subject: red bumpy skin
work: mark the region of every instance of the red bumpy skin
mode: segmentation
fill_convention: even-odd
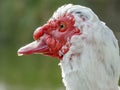
[[[73,35],[78,35],[80,34],[80,30],[74,26],[75,23],[74,16],[70,14],[66,14],[62,16],[57,18],[58,19],[52,19],[46,24],[41,27],[37,28],[34,33],[33,36],[33,37],[35,41],[30,44],[27,45],[18,50],[18,54],[27,54],[42,53],[42,54],[51,56],[55,57],[62,58],[65,53],[69,50],[70,44],[71,43],[68,43]]]

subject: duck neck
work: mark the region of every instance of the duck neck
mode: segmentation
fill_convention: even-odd
[[[60,63],[60,68],[61,66],[62,72],[63,82],[66,88],[66,90],[118,90],[118,78],[115,72],[116,72],[114,66],[113,67],[110,63],[106,63],[105,57],[101,56],[103,55],[97,55],[101,53],[100,52],[99,50],[93,49],[91,46],[91,49],[87,49],[85,50],[81,53],[67,53],[63,58]]]

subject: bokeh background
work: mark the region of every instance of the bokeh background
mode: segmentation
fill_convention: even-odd
[[[65,89],[62,83],[61,72],[61,71],[58,65],[59,61],[59,60],[48,57],[47,57],[40,55],[36,55],[17,57],[17,52],[18,48],[32,41],[33,41],[32,35],[34,30],[38,27],[44,24],[52,15],[55,10],[60,6],[69,3],[78,4],[86,6],[91,8],[99,17],[102,21],[106,22],[107,25],[112,29],[119,41],[120,43],[120,0],[0,0],[0,90],[65,90]]]

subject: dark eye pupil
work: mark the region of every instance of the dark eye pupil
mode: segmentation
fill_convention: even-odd
[[[59,31],[64,32],[66,29],[66,24],[63,22],[59,24]]]
[[[64,25],[62,24],[61,23],[60,28],[64,28]]]

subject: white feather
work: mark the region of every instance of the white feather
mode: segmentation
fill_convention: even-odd
[[[64,55],[63,60],[61,60],[60,65],[62,72],[63,81],[66,87],[66,90],[118,90],[118,82],[120,74],[120,62],[119,51],[118,42],[113,33],[102,21],[100,21],[96,14],[90,9],[86,7],[78,5],[74,5],[70,4],[69,5],[65,5],[59,8],[54,14],[52,18],[53,19],[54,19],[66,13],[70,13],[74,16],[75,20],[75,24],[74,26],[80,29],[82,33],[82,35],[76,35],[72,37],[70,42],[72,43],[72,46],[71,46],[69,51]],[[82,18],[86,19],[84,20],[86,21],[82,21]]]

